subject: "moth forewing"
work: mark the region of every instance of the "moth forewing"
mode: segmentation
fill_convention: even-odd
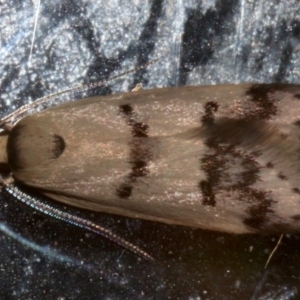
[[[81,208],[168,223],[236,233],[258,232],[263,233],[298,232],[300,215],[299,162],[300,86],[271,84],[262,85],[242,84],[230,85],[171,88],[157,89],[89,98],[60,105],[26,117],[17,123],[8,134],[7,151],[8,161],[14,180],[32,187],[51,198]],[[5,163],[5,150],[0,156]]]

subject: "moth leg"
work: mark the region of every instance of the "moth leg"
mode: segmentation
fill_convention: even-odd
[[[88,219],[78,216],[63,209],[61,209],[57,206],[52,204],[45,199],[41,199],[30,195],[22,191],[18,186],[14,185],[5,185],[5,191],[7,192],[18,200],[27,205],[38,211],[58,220],[63,221],[72,225],[95,233],[109,239],[124,248],[137,254],[143,258],[150,261],[155,259],[145,251],[121,237],[114,233],[112,231],[93,222]]]

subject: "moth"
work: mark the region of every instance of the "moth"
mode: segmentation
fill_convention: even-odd
[[[16,184],[33,188],[41,194],[59,202],[80,208],[147,220],[239,234],[246,233],[292,233],[300,231],[300,86],[280,84],[242,84],[236,85],[198,86],[153,89],[84,99],[54,107],[26,116],[12,126],[6,126],[6,119],[2,120],[3,131],[0,137],[0,163],[10,169],[10,180],[5,179],[3,185],[14,196],[44,211],[48,210],[39,202],[23,192]],[[80,221],[55,210],[48,214],[64,219],[71,219],[93,230],[102,230],[87,220]],[[141,251],[126,242],[118,242],[135,251]],[[106,230],[106,235],[115,235]]]

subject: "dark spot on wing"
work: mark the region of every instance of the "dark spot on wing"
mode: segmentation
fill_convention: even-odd
[[[300,99],[300,94],[295,94],[294,96],[295,98]]]
[[[202,180],[201,182],[200,180],[199,186],[202,192],[203,198],[202,204],[205,205],[211,206],[215,206],[216,204],[215,197],[212,186],[211,187],[211,182],[206,180]]]
[[[285,175],[281,172],[279,173],[278,174],[278,178],[280,178],[282,180],[287,180],[288,179],[286,175]]]
[[[246,91],[246,95],[250,97],[250,101],[256,104],[257,108],[246,116],[249,119],[254,119],[267,120],[276,115],[278,111],[277,104],[273,95],[275,92],[284,90],[284,86],[279,84],[256,84],[258,85],[253,85]]]
[[[121,112],[125,115],[130,117],[132,113],[132,109],[131,105],[127,104],[123,105],[121,105],[120,108]]]
[[[202,117],[201,119],[201,123],[204,125],[209,125],[213,124],[214,120],[214,114],[218,111],[219,105],[217,102],[210,101],[206,103],[204,107],[205,113]]]
[[[291,190],[295,193],[300,194],[300,189],[298,188],[294,188]]]
[[[293,124],[297,126],[300,126],[300,120],[298,120],[293,123]]]
[[[124,198],[129,198],[131,196],[133,187],[131,183],[124,183],[117,189],[117,193],[119,197]]]
[[[218,206],[220,201],[226,205],[226,201],[233,202],[243,202],[243,207],[248,216],[244,221],[246,225],[256,230],[265,226],[268,220],[268,214],[272,213],[272,206],[274,203],[271,192],[258,187],[256,184],[261,182],[261,169],[266,168],[258,163],[258,158],[262,155],[261,151],[251,151],[251,147],[241,147],[240,144],[249,140],[256,142],[257,138],[262,138],[262,133],[258,127],[259,123],[243,119],[238,120],[224,119],[221,121],[217,120],[213,123],[206,126],[206,139],[205,144],[209,149],[200,160],[200,169],[204,172],[206,176],[205,180],[201,180],[198,184],[199,189],[202,196],[202,205]],[[269,162],[266,167],[272,168],[273,164]],[[245,136],[245,131],[248,136]]]
[[[274,166],[272,162],[268,162],[266,165],[266,167],[271,169],[275,167]]]
[[[291,217],[291,218],[296,221],[300,221],[300,214],[297,214]]]
[[[266,224],[268,220],[267,215],[274,212],[271,208],[274,201],[268,197],[268,194],[262,191],[258,191],[252,190],[252,196],[254,197],[256,204],[251,205],[247,211],[249,215],[249,217],[244,220],[244,224],[252,228],[257,229],[266,228],[265,224]]]

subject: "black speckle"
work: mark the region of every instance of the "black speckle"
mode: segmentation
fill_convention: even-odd
[[[289,178],[281,172],[279,173],[278,174],[278,178],[280,178],[282,180],[286,180]]]
[[[272,162],[268,162],[266,165],[266,167],[271,169],[275,167],[274,166]]]
[[[300,94],[295,94],[294,96],[295,98],[300,99]]]
[[[294,188],[291,190],[295,193],[300,194],[300,189],[298,188]]]

